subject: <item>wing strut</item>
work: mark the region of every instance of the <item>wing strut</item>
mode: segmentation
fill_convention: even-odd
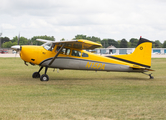
[[[64,47],[66,45],[64,44],[63,44],[60,49],[59,49],[57,53],[54,57],[50,62],[47,67],[46,65],[45,68],[45,75],[44,73],[41,77],[39,73],[43,68],[43,65],[40,69],[39,72],[35,72],[32,77],[35,78],[40,77],[40,80],[43,81],[48,81],[49,79],[48,75],[46,74],[49,66],[51,65],[60,53]]]
[[[63,44],[60,49],[59,49],[57,53],[54,57],[50,62],[48,65],[49,67],[51,65],[60,53],[64,47],[66,45],[64,44]]]

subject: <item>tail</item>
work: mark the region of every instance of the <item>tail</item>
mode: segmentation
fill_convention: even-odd
[[[132,64],[134,65],[132,66],[138,66],[148,68],[152,67],[151,66],[151,54],[152,46],[152,42],[146,39],[142,38],[140,38],[137,46],[132,54],[124,55],[117,55],[111,56],[111,58],[126,62]]]

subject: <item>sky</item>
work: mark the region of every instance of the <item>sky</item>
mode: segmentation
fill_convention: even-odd
[[[110,39],[120,40],[124,38],[128,41],[132,38],[137,38],[138,40],[140,36],[148,39],[153,41],[158,40],[163,43],[166,39],[166,0],[0,0],[0,32],[3,32],[2,37],[6,36],[12,39],[13,37],[18,36],[19,32],[21,36],[31,39],[34,36],[39,36],[46,35],[55,37],[57,41],[61,40],[63,38],[67,40],[73,39],[76,35],[81,34],[89,36],[94,36],[103,39],[111,38]]]

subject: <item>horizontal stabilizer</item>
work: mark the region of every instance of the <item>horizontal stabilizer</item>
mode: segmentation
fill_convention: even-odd
[[[130,68],[142,70],[153,71],[155,70],[153,70],[148,68],[142,67],[130,66]]]

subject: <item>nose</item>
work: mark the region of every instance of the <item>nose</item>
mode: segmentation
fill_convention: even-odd
[[[37,55],[37,50],[36,46],[21,46],[20,56],[22,60],[23,60],[30,63],[36,64],[37,63],[38,53]]]

